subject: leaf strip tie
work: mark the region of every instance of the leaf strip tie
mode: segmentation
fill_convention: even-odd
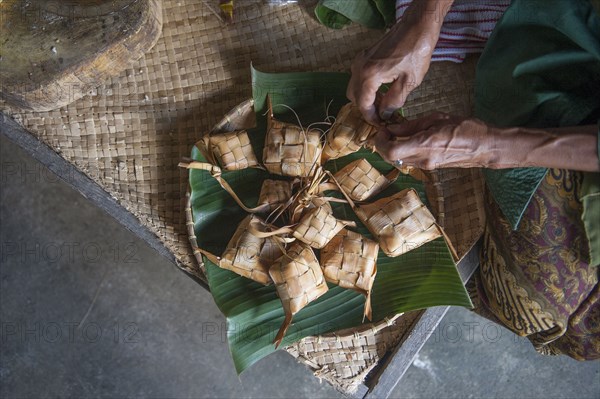
[[[285,226],[271,231],[265,231],[265,225],[256,220],[254,220],[249,223],[248,229],[253,235],[259,238],[267,238],[272,237],[282,239],[282,241],[287,243],[292,242],[296,239],[292,239],[285,237],[277,237],[279,236],[292,233],[293,229],[289,226]]]
[[[180,162],[178,166],[183,168],[190,169],[204,170],[209,172],[212,177],[220,184],[223,189],[227,191],[240,207],[245,211],[249,213],[259,213],[269,211],[269,204],[264,204],[254,208],[250,208],[245,205],[230,186],[223,178],[221,168],[215,165],[208,163],[196,161],[193,161],[188,163],[184,162]]]

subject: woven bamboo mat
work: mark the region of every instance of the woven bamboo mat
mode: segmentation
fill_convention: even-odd
[[[27,129],[98,183],[159,237],[176,256],[182,268],[196,275],[202,275],[190,248],[186,228],[186,209],[187,172],[177,168],[178,161],[189,154],[194,143],[230,110],[251,96],[250,61],[258,69],[270,72],[287,71],[347,71],[354,56],[375,41],[382,33],[355,26],[339,31],[330,30],[319,25],[312,16],[313,0],[283,7],[273,7],[252,1],[236,2],[236,23],[228,26],[222,24],[206,4],[216,2],[163,0],[163,34],[152,50],[121,74],[94,90],[87,96],[57,110],[42,113],[20,112],[0,103],[3,111],[11,115]],[[396,345],[407,328],[400,323],[386,323],[384,328],[367,329],[362,338],[356,339],[352,331],[341,345],[339,333],[335,339],[309,337],[288,349],[337,387],[346,391],[355,387],[388,349]],[[471,171],[446,171],[436,174],[438,188],[433,191],[447,193],[447,198],[434,197],[433,208],[462,254],[475,242],[483,222],[478,210],[481,175]],[[410,118],[435,110],[470,115],[472,108],[472,85],[476,60],[471,59],[460,65],[445,63],[432,65],[425,82],[410,96],[405,115]],[[340,347],[347,362],[341,361]]]

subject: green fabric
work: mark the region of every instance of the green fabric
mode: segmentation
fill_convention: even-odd
[[[600,229],[597,224],[600,224],[600,174],[596,173],[585,173],[582,190],[582,198],[584,209],[582,216],[589,242],[590,250],[590,263],[595,266],[600,265]],[[598,137],[597,146],[599,167],[600,165],[600,119],[598,125]]]
[[[388,27],[395,24],[396,20],[396,0],[372,0],[375,4],[378,10],[382,16],[384,20],[384,27]]]
[[[600,178],[600,173],[585,173],[581,190],[581,195],[584,211],[583,209],[582,218],[589,243],[590,253],[590,264],[594,266],[600,265]]]
[[[395,22],[395,0],[320,0],[315,9],[315,14],[318,20],[325,26],[336,29],[340,29],[349,24],[353,21],[369,28],[376,29],[384,29]]]
[[[547,173],[547,169],[543,168],[516,168],[500,170],[485,169],[483,173],[489,190],[504,215],[515,231],[532,197]]]
[[[477,117],[495,126],[558,127],[593,123],[600,115],[600,19],[587,0],[513,0],[492,34],[478,64],[475,93]],[[484,170],[489,189],[507,219],[515,230],[534,192],[545,175],[547,169],[537,168],[517,168],[505,170]]]
[[[595,266],[600,265],[600,227],[598,226],[600,223],[600,173],[585,173],[582,189],[582,199],[584,210],[582,216],[589,242],[590,252],[590,263]],[[600,119],[598,122],[598,135],[597,146],[599,167],[600,165]]]

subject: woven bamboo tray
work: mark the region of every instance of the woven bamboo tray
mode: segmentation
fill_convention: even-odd
[[[398,315],[373,323],[320,336],[307,337],[284,349],[313,369],[315,375],[328,381],[339,390],[346,393],[352,393],[389,350],[394,348],[412,325],[412,321],[418,316],[419,312],[410,312],[405,315]],[[429,182],[425,183],[428,199],[439,222],[443,226],[461,258],[468,252],[481,235],[483,222],[482,205],[483,181],[480,172],[475,169],[449,169],[428,173]],[[256,123],[253,105],[253,100],[247,100],[236,107],[214,126],[210,133],[220,133],[253,128]],[[195,232],[189,192],[185,212],[189,243],[198,265],[194,272],[198,278],[205,279],[202,255],[198,247]]]

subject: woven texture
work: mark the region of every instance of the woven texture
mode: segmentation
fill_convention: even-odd
[[[320,132],[316,130],[309,130],[305,132],[301,127],[271,119],[265,140],[263,163],[267,170],[272,173],[281,175],[299,177],[307,177],[315,164],[319,165],[322,148],[321,149]]]
[[[299,222],[297,227],[294,229],[293,236],[314,248],[321,249],[340,231],[348,224],[336,219],[331,208],[327,203],[323,205],[315,208],[308,211]]]
[[[414,249],[442,235],[435,223],[435,218],[422,202],[414,189],[406,189],[390,197],[383,198],[375,202],[358,206],[355,210],[357,215],[373,235],[378,239],[381,249],[389,256],[395,257]]]
[[[359,159],[347,165],[336,173],[335,177],[340,186],[353,201],[364,201],[383,189],[391,182],[384,176],[365,159]]]
[[[358,108],[352,104],[346,104],[339,112],[336,120],[327,134],[323,152],[324,160],[332,159],[336,159],[357,151],[361,148],[363,143],[373,134],[377,131],[375,127],[365,122]]]
[[[358,233],[343,228],[323,249],[320,254],[321,265],[326,280],[347,289],[351,289],[364,294],[366,298],[364,316],[371,320],[372,314],[370,300],[370,295],[377,271],[376,263],[378,255],[379,245]]]
[[[483,193],[485,183],[480,169],[442,169],[428,175],[432,182],[425,185],[428,199],[434,215],[439,224],[445,231],[460,257],[464,256],[482,234],[485,218]]]
[[[208,152],[214,156],[213,164],[217,163],[225,170],[238,170],[258,166],[258,161],[253,151],[247,131],[234,132],[222,133],[211,135],[206,135],[203,139],[204,144]]]
[[[326,280],[345,288],[352,289],[362,293],[367,294],[371,289],[376,273],[376,262],[379,248],[377,243],[364,237],[358,233],[345,229],[339,233],[325,246],[321,252],[321,262]]]
[[[305,338],[287,349],[289,353],[298,358],[313,369],[314,373],[317,377],[326,379],[342,392],[351,393],[355,392],[359,383],[376,367],[378,361],[390,350],[400,343],[411,333],[426,333],[425,331],[415,332],[410,330],[419,317],[420,312],[411,312],[406,314],[393,317],[374,324],[367,324],[358,329],[344,330],[322,336]]]
[[[163,0],[163,34],[151,51],[125,71],[96,89],[88,96],[58,110],[40,113],[18,112],[1,103],[2,110],[11,115],[32,133],[99,184],[161,239],[176,256],[181,267],[192,274],[203,277],[200,253],[189,244],[196,244],[192,225],[186,224],[192,217],[185,195],[188,188],[188,172],[177,167],[178,160],[189,155],[193,145],[214,126],[214,132],[238,130],[254,126],[255,120],[251,101],[242,102],[251,96],[249,65],[251,61],[257,69],[274,72],[295,71],[347,71],[354,56],[379,38],[382,32],[365,30],[357,25],[339,31],[326,29],[312,18],[311,2],[274,8],[240,1],[235,3],[237,23],[226,27],[202,1]],[[315,370],[319,376],[345,391],[353,389],[376,364],[388,349],[395,347],[406,333],[410,323],[396,322],[362,330],[323,337],[308,337],[286,349]],[[479,172],[466,170],[450,170],[432,174],[434,184],[429,186],[428,196],[434,215],[441,215],[440,221],[462,257],[481,234],[483,223],[479,199],[482,180]],[[421,86],[413,92],[406,103],[405,116],[411,118],[437,110],[462,115],[471,115],[473,106],[472,92],[476,58],[468,58],[464,64],[434,63]],[[418,311],[402,317],[417,317]]]
[[[422,312],[411,312],[407,314],[371,324],[356,329],[315,337],[307,337],[286,348],[288,352],[310,367],[318,377],[328,381],[339,390],[346,393],[354,392],[363,380],[377,365],[379,360],[391,349],[402,343],[403,338],[409,334],[414,323]],[[458,255],[462,258],[475,243],[483,232],[484,214],[482,206],[483,194],[483,177],[478,169],[447,169],[427,173],[426,191],[433,213],[457,249]],[[251,100],[244,102],[232,110],[215,126],[214,130],[236,130],[251,127],[255,122]],[[186,213],[189,241],[198,265],[203,270],[202,256],[197,247],[191,208],[188,195]],[[457,65],[445,64],[453,69]],[[418,102],[415,108],[420,108]]]
[[[274,341],[277,347],[285,335],[285,333],[292,321],[292,317],[311,302],[317,299],[328,291],[328,287],[319,263],[312,248],[305,244],[299,242],[295,242],[290,246],[285,255],[281,256],[273,265],[270,269],[269,272],[274,282],[285,313],[285,319]]]
[[[266,205],[268,204],[271,211],[286,203],[292,194],[292,189],[291,182],[284,180],[277,180],[265,179],[262,185],[259,196],[258,205]]]
[[[236,2],[236,24],[224,25],[203,1],[163,0],[163,33],[155,46],[145,56],[119,75],[96,89],[89,95],[58,110],[38,113],[15,111],[2,102],[2,109],[103,187],[163,240],[187,270],[198,273],[187,242],[184,213],[187,172],[177,168],[178,160],[189,155],[191,147],[235,106],[251,96],[250,63],[259,69],[272,72],[299,71],[346,71],[356,53],[377,39],[381,32],[370,32],[357,26],[343,31],[332,31],[320,25],[312,16],[311,2],[283,7],[274,7],[255,2]]]
[[[306,245],[299,243],[294,243],[290,247],[285,256],[283,256],[271,267],[270,272],[272,278],[276,285],[278,294],[282,302],[285,313],[294,315],[311,302],[319,297],[328,291],[323,274],[318,261],[312,249]]]
[[[235,232],[222,256],[219,266],[262,284],[266,285],[271,283],[271,279],[269,275],[269,269],[273,263],[268,260],[273,258],[267,249],[263,255],[263,251],[267,239],[257,237],[248,230],[249,225],[253,218],[258,218],[249,214],[239,225]]]

